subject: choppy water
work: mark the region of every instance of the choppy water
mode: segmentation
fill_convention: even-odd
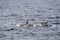
[[[0,0],[0,40],[60,40],[60,0]],[[24,28],[20,27],[16,27],[16,24],[25,23],[23,22],[27,19],[29,19],[29,23],[31,24],[40,23],[42,21],[46,20],[50,22],[55,25],[57,26],[52,28],[41,27],[37,27],[33,28],[35,27]]]

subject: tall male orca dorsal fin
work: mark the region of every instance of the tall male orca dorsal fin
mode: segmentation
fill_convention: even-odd
[[[26,20],[26,24],[28,24],[28,20]]]

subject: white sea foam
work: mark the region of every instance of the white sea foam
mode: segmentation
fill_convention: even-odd
[[[16,24],[17,27],[21,26],[19,25],[21,24]]]
[[[57,26],[55,25],[51,25],[53,26],[49,28],[53,28]]]

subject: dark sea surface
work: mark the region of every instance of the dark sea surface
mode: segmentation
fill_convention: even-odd
[[[60,40],[60,0],[0,0],[0,40]],[[57,27],[51,27],[53,28],[47,27],[28,27],[30,28],[17,27],[16,24],[18,24],[23,23],[21,24],[25,23],[26,19],[29,19],[29,23],[32,24],[36,24],[41,22],[42,21],[48,21]]]

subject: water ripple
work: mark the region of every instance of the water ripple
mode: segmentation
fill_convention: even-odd
[[[6,37],[6,35],[2,33],[0,33],[0,38],[2,38]]]
[[[60,16],[56,16],[54,17],[48,17],[48,19],[60,19]]]

